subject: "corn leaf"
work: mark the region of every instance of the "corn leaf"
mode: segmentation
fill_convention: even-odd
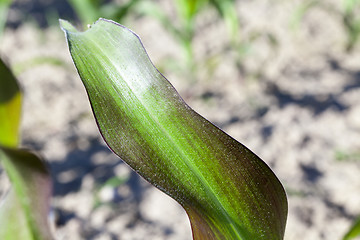
[[[12,73],[9,69],[0,58],[0,145],[11,147],[17,146],[18,142],[18,134],[20,117],[21,109],[21,94],[17,83],[15,78]]]
[[[47,221],[51,191],[51,179],[45,164],[35,155],[27,151],[15,149],[19,141],[18,133],[21,107],[21,92],[15,78],[7,66],[6,66],[0,58],[0,160],[12,183],[12,187],[0,203],[0,240],[47,240],[52,238],[49,229]]]
[[[194,239],[283,239],[287,213],[287,201],[285,192],[279,180],[265,163],[247,148],[232,138],[195,112],[185,103],[172,86],[152,64],[139,38],[130,30],[110,20],[100,19],[85,32],[79,32],[68,22],[61,20],[60,24],[65,33],[72,58],[85,87],[101,134],[111,149],[137,172],[151,183],[178,201],[186,211],[191,222]]]
[[[0,204],[0,239],[5,240],[48,240],[52,239],[48,222],[48,215],[51,193],[51,181],[49,173],[44,163],[35,155],[25,150],[21,150],[8,148],[0,147],[0,159],[12,183],[12,188]]]

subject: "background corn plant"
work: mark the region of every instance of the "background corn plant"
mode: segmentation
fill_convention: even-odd
[[[51,189],[51,181],[49,172],[45,163],[36,155],[26,150],[16,148],[19,143],[19,125],[21,106],[21,92],[14,76],[4,62],[0,58],[0,73],[1,77],[0,84],[0,161],[11,181],[12,185],[5,196],[1,199],[0,208],[0,219],[1,225],[0,234],[0,238],[5,240],[20,239],[52,239],[48,222],[48,215],[50,207]]]

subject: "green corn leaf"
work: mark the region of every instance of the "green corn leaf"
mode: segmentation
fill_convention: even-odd
[[[27,151],[14,149],[18,145],[19,139],[18,135],[21,107],[21,92],[15,78],[9,68],[0,60],[0,160],[12,183],[12,188],[0,203],[0,240],[45,240],[52,239],[47,222],[47,217],[51,192],[51,182],[49,174],[43,162],[35,155]]]
[[[11,147],[16,147],[18,143],[19,139],[18,133],[21,111],[21,94],[16,80],[9,68],[8,68],[0,58],[0,145]]]
[[[35,155],[25,150],[12,149],[8,148],[0,147],[0,159],[12,183],[13,188],[8,193],[0,204],[0,239],[5,240],[48,240],[52,239],[48,222],[48,215],[51,193],[51,181],[49,173],[44,163]]]
[[[87,91],[100,132],[111,149],[137,172],[151,183],[178,201],[186,211],[191,222],[194,239],[282,239],[287,218],[287,201],[285,192],[279,180],[265,163],[247,148],[232,138],[195,112],[185,103],[172,86],[158,71],[151,62],[139,38],[130,30],[110,20],[100,19],[85,32],[79,32],[68,22],[61,20],[60,24],[65,33],[72,58]]]

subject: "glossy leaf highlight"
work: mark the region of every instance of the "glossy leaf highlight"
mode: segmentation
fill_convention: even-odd
[[[194,239],[283,239],[287,213],[287,201],[285,192],[280,182],[268,166],[251,151],[192,110],[182,99],[171,85],[152,64],[138,36],[128,29],[112,21],[101,19],[84,32],[79,32],[72,25],[65,21],[60,22],[65,33],[72,58],[89,96],[90,102],[101,133],[110,148],[136,171],[151,183],[178,201],[185,208],[191,222]]]

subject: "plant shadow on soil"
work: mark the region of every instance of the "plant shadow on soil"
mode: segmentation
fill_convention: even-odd
[[[120,214],[124,213],[124,209],[129,212],[124,214],[130,217],[126,227],[131,228],[139,221],[149,224],[154,224],[142,216],[139,207],[140,203],[144,198],[144,193],[150,184],[144,184],[144,180],[137,174],[131,170],[120,186],[125,186],[130,190],[130,194],[124,195],[115,187],[111,187],[114,193],[110,202],[109,201],[96,203],[98,195],[100,189],[105,186],[106,182],[110,179],[117,177],[116,168],[122,165],[128,169],[128,167],[123,161],[109,150],[100,137],[87,138],[88,144],[86,148],[80,148],[75,144],[71,151],[68,151],[65,157],[60,161],[52,161],[48,162],[53,182],[53,198],[63,198],[71,194],[77,194],[81,192],[84,194],[84,189],[93,196],[87,200],[92,202],[93,206],[91,212],[97,208],[96,204],[105,205],[109,205],[114,211],[108,219],[116,218],[116,214]],[[66,209],[61,206],[55,206],[54,210],[55,214],[55,223],[57,227],[62,227],[69,223],[72,219],[76,219],[78,222],[82,222],[85,226],[83,230],[82,236],[87,236],[86,239],[91,239],[100,234],[104,233],[105,229],[97,229],[88,225],[88,219],[82,219],[76,211]],[[25,141],[24,145],[33,149],[41,149],[41,144],[31,141]],[[69,142],[76,142],[83,136],[78,136],[74,134],[70,137]],[[94,183],[89,187],[84,187],[84,182],[90,179]],[[165,230],[165,233],[171,234],[171,229]],[[114,234],[111,239],[119,239]],[[84,207],[79,203],[78,210]]]
[[[340,101],[339,96],[348,92],[356,88],[360,88],[360,71],[352,71],[342,67],[337,60],[333,59],[329,59],[328,64],[332,71],[336,71],[341,73],[349,77],[350,81],[340,89],[337,93],[333,94],[329,94],[323,99],[319,99],[318,94],[304,94],[300,96],[297,95],[293,95],[280,87],[273,82],[270,83],[269,82],[266,93],[276,98],[278,104],[281,109],[288,105],[291,104],[297,105],[302,108],[308,108],[314,113],[315,117],[320,114],[328,110],[331,110],[339,112],[343,112],[350,107]],[[314,72],[305,70],[300,74],[305,75],[315,75],[315,77],[321,74],[321,70]]]

